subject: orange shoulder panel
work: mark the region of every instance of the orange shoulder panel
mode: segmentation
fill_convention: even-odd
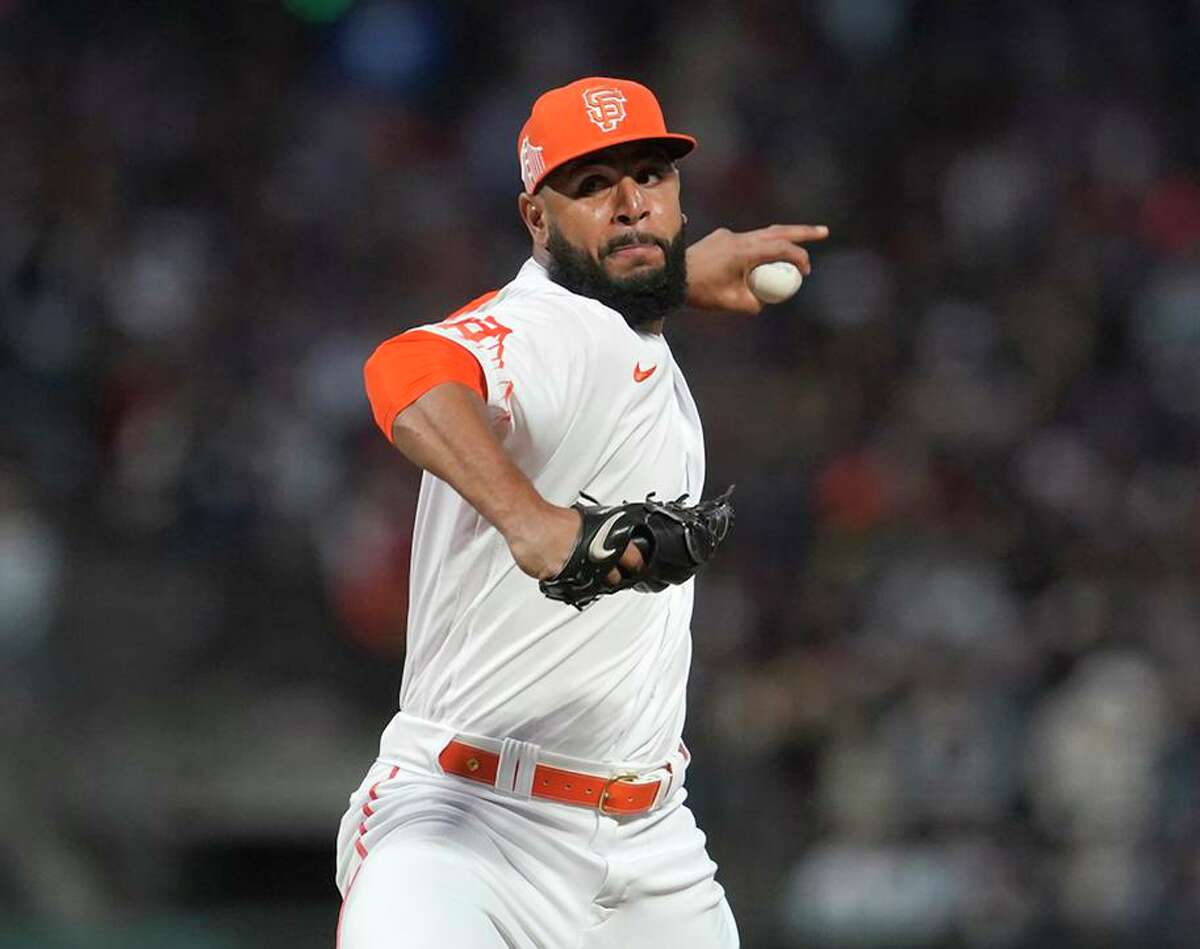
[[[436,385],[447,382],[458,382],[471,388],[486,400],[486,381],[482,368],[476,358],[465,348],[450,340],[433,333],[417,330],[397,335],[379,345],[364,366],[364,377],[367,394],[376,424],[391,442],[393,422],[398,414]]]

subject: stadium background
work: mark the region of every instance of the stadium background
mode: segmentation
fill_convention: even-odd
[[[394,704],[402,654],[408,543],[417,475],[372,428],[359,368],[374,343],[507,280],[528,250],[515,210],[514,136],[536,92],[591,72],[634,76],[659,92],[673,126],[697,134],[702,147],[681,166],[692,236],[783,221],[831,225],[802,293],[756,319],[686,313],[668,331],[706,418],[711,485],[738,482],[739,527],[699,587],[689,725],[692,795],[749,947],[1193,946],[1200,921],[1200,493],[1200,4],[1193,2],[941,2],[905,0],[511,4],[325,0],[108,3],[0,0],[0,947],[330,947],[337,910],[331,849],[337,819]]]

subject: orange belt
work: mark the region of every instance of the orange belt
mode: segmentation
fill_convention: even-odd
[[[539,763],[535,768],[531,793],[533,797],[594,808],[602,813],[624,815],[641,814],[653,806],[662,782],[633,783],[636,775],[627,773],[606,777],[560,769]],[[439,755],[438,762],[445,772],[494,787],[501,755],[452,739]]]

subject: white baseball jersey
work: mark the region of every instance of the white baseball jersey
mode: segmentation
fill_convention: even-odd
[[[537,582],[518,569],[502,536],[446,483],[426,472],[421,485],[413,544],[407,655],[400,698],[403,711],[471,733],[533,742],[549,750],[589,760],[661,762],[678,747],[685,714],[685,690],[691,651],[692,581],[654,595],[628,591],[602,598],[584,612],[541,595]],[[585,493],[604,504],[643,499],[650,491],[667,500],[685,493],[699,501],[704,482],[704,449],[699,415],[683,376],[662,335],[636,332],[616,310],[555,284],[532,258],[509,284],[474,309],[421,329],[454,341],[476,355],[486,378],[489,413],[508,454],[547,500],[567,507]]]

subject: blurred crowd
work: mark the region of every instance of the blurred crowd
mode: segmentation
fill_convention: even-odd
[[[420,0],[157,3],[0,1],[0,797],[0,920],[0,941],[44,918],[96,926],[220,900],[309,901],[333,923],[332,842],[337,819],[395,702],[404,645],[408,546],[418,475],[373,428],[360,366],[376,343],[508,281],[529,251],[516,211],[515,135],[537,93],[586,74],[631,75],[656,89],[671,124],[701,141],[681,167],[691,236],[782,221],[830,225],[801,294],[755,319],[685,312],[667,330],[705,418],[710,487],[737,482],[737,532],[699,582],[688,738],[696,759],[688,784],[748,946],[1194,946],[1200,916],[1200,3],[1015,0],[983,5],[910,0],[443,4]],[[267,882],[237,883],[256,858],[278,868]]]

